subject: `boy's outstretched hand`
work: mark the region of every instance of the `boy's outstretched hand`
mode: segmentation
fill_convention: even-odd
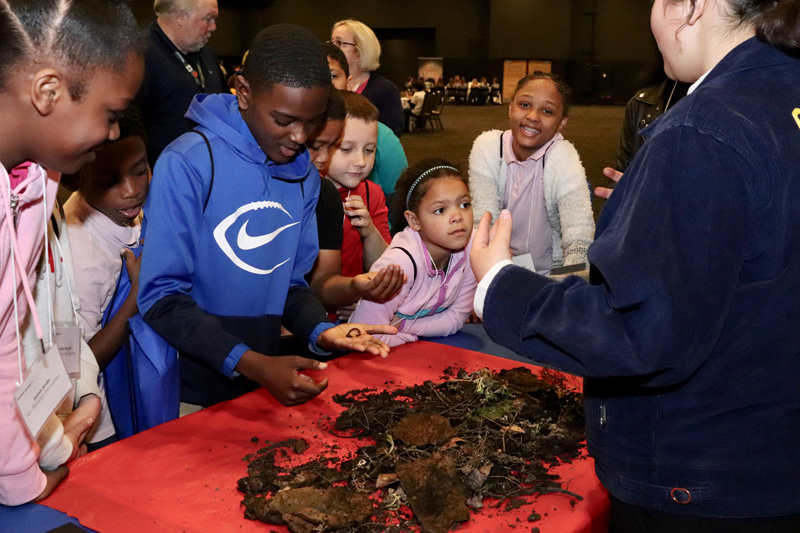
[[[360,295],[364,298],[368,300],[381,303],[390,300],[399,293],[407,279],[402,268],[397,265],[392,264],[387,266],[376,272],[368,272],[356,276],[352,278],[352,283]]]
[[[490,269],[501,260],[512,258],[510,246],[512,223],[510,212],[504,209],[500,214],[496,223],[491,225],[492,218],[490,213],[486,212],[483,216],[473,238],[473,244],[470,255],[471,265],[476,279],[480,282]]]
[[[372,336],[371,334],[397,334],[396,327],[385,325],[375,325],[344,323],[323,331],[317,339],[317,345],[325,350],[332,351],[338,350],[366,352],[386,358],[390,350],[389,346],[384,342]]]

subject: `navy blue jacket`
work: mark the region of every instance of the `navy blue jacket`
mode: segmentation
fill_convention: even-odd
[[[800,117],[800,62],[753,38],[731,51],[695,90],[645,131],[648,140],[635,157],[601,215],[594,244],[590,247],[591,283],[572,277],[559,284],[511,265],[501,270],[490,286],[484,311],[486,329],[496,341],[537,360],[585,377],[587,438],[600,480],[614,496],[626,502],[661,511],[708,516],[775,516],[800,513]]]
[[[205,89],[198,85],[175,54],[178,49],[164,33],[157,22],[149,24],[149,44],[145,59],[145,76],[137,98],[138,103],[148,135],[147,152],[151,168],[163,149],[179,136],[195,127],[192,121],[184,117],[195,95],[203,93],[228,93],[226,81],[220,69],[217,56],[208,45],[197,52],[188,54],[184,57],[196,69],[200,66],[205,82]]]
[[[403,132],[405,121],[405,115],[402,107],[402,103],[398,89],[391,81],[373,72],[372,72],[367,83],[361,94],[372,102],[379,111],[379,121],[389,127],[399,139]]]
[[[281,322],[298,337],[312,343],[329,324],[324,308],[313,296],[304,278],[316,259],[318,246],[315,210],[320,189],[320,177],[305,151],[286,164],[280,165],[270,161],[255,140],[240,113],[233,95],[198,95],[186,114],[210,140],[214,163],[214,180],[212,188],[209,149],[199,134],[191,132],[180,137],[163,151],[156,165],[146,206],[143,230],[146,246],[140,271],[138,309],[150,326],[181,352],[181,401],[206,405],[232,398],[257,386],[234,372],[235,366],[248,348],[267,355],[278,355]]]

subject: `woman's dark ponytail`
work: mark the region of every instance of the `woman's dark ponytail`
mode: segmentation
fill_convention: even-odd
[[[780,0],[774,4],[772,8],[757,16],[754,22],[757,34],[760,39],[775,47],[796,55],[800,50],[800,0]]]

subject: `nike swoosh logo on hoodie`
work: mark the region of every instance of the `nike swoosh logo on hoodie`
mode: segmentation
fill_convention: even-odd
[[[240,249],[245,250],[251,250],[267,244],[277,237],[280,233],[289,228],[300,223],[300,222],[291,223],[281,227],[267,234],[259,236],[251,236],[246,233],[246,228],[249,221],[245,221],[240,230],[237,237],[237,244]]]

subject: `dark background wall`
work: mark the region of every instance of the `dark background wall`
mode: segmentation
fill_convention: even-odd
[[[345,18],[355,18],[372,27],[382,44],[381,68],[379,72],[399,85],[407,76],[416,74],[418,57],[443,57],[445,80],[452,76],[502,78],[503,59],[539,59],[552,61],[554,71],[565,78],[572,88],[578,101],[589,103],[624,103],[639,87],[635,76],[655,57],[656,51],[649,29],[650,2],[643,0],[405,0],[399,3],[380,0],[219,0],[220,16],[210,44],[228,66],[238,63],[252,38],[264,27],[281,22],[297,23],[308,28],[323,40],[328,40],[332,23]],[[131,3],[136,16],[143,25],[153,20],[152,1],[136,0]]]

